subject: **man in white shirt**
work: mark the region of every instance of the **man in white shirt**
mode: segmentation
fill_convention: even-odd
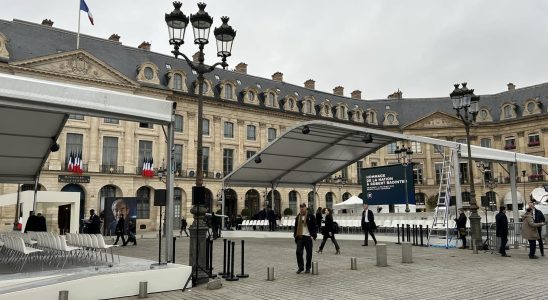
[[[372,211],[368,209],[368,204],[363,204],[363,209],[361,222],[362,230],[364,231],[365,235],[364,244],[361,245],[364,246],[368,246],[368,235],[370,234],[376,245],[377,241],[375,236],[373,232],[376,228],[376,225],[374,219],[374,215]]]
[[[296,218],[295,222],[294,231],[294,237],[296,245],[297,245],[296,254],[298,266],[297,275],[305,271],[305,273],[310,273],[311,264],[312,258],[312,253],[313,245],[312,239],[316,240],[317,234],[317,230],[315,217],[307,211],[307,207],[305,203],[302,203],[298,206],[300,207],[300,211]],[[306,272],[304,268],[305,267],[303,259],[303,249],[307,250],[306,251]]]

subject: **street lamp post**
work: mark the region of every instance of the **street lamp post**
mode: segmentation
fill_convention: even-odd
[[[204,64],[204,47],[209,41],[209,33],[214,19],[205,11],[206,3],[198,3],[199,11],[188,18],[180,9],[183,3],[176,1],[173,4],[175,9],[169,14],[165,14],[165,20],[167,24],[169,32],[169,43],[175,48],[172,52],[177,59],[181,55],[192,70],[196,71],[198,84],[198,111],[197,115],[198,129],[197,135],[196,187],[203,187],[203,151],[202,146],[203,124],[203,96],[204,74],[212,72],[218,66],[227,67],[226,58],[231,55],[232,44],[237,32],[228,25],[229,18],[225,16],[221,17],[222,25],[214,29],[214,33],[217,43],[217,56],[222,58],[222,61],[209,66]],[[191,211],[194,217],[194,221],[190,228],[191,235],[194,234],[194,238],[190,239],[189,260],[189,264],[193,266],[193,285],[207,282],[209,277],[205,270],[205,240],[207,227],[202,217],[205,213],[205,208],[194,205]],[[185,30],[189,22],[189,20],[193,28],[194,38],[194,44],[199,45],[198,62],[191,61],[186,55],[179,51],[180,46],[184,43]]]
[[[342,187],[344,187],[346,185],[347,181],[347,179],[340,174],[339,175],[333,178],[333,179],[337,185],[337,186],[339,190],[339,197],[341,200],[341,202],[343,202],[342,195]]]
[[[528,200],[525,198],[526,192],[526,184],[525,182],[527,174],[526,175],[526,170],[522,170],[523,189],[523,195],[522,199],[523,197],[524,206],[525,208],[525,204],[526,206]]]
[[[412,158],[413,152],[411,148],[412,147],[408,147],[404,146],[401,148],[398,147],[400,146],[396,146],[396,150],[394,152],[396,155],[398,161],[404,168],[405,193],[406,206],[405,210],[406,214],[410,212],[408,195],[407,174],[407,169],[409,164],[412,164]]]
[[[482,240],[481,227],[481,218],[478,213],[478,208],[476,200],[471,152],[470,129],[471,125],[475,122],[476,117],[478,113],[479,103],[480,97],[475,95],[473,89],[467,89],[467,83],[462,83],[462,89],[459,84],[454,84],[454,89],[450,94],[450,95],[456,114],[464,124],[467,142],[468,162],[469,175],[470,195],[470,207],[471,213],[469,217],[471,229],[471,238],[473,242],[477,246],[481,245]]]

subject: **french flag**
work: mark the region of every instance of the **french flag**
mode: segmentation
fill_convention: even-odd
[[[94,23],[93,16],[88,7],[85,1],[86,0],[80,0],[80,9],[88,14],[88,17],[92,25],[94,25]]]

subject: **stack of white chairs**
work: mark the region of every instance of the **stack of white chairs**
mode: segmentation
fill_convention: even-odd
[[[21,271],[29,259],[38,258],[42,250],[31,247],[26,246],[23,238],[21,234],[5,234],[0,237],[3,243],[2,250],[6,250],[5,261],[10,264],[13,264],[17,271]]]
[[[244,230],[248,230],[249,228],[249,226],[250,220],[243,220],[242,224],[241,225],[241,229]]]

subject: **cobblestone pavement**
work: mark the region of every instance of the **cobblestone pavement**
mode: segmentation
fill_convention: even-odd
[[[318,262],[319,275],[303,274],[296,274],[295,242],[290,238],[275,238],[269,237],[255,238],[245,237],[245,270],[251,277],[232,282],[222,280],[223,288],[216,290],[207,290],[204,284],[184,292],[178,291],[150,294],[148,299],[367,299],[548,299],[548,293],[543,286],[543,274],[547,274],[548,260],[545,256],[535,260],[529,259],[525,249],[512,249],[507,253],[513,257],[505,258],[497,254],[481,251],[476,255],[470,250],[418,247],[413,247],[413,263],[407,264],[401,263],[401,247],[392,241],[387,241],[388,267],[377,267],[375,247],[371,241],[368,247],[362,247],[360,235],[340,238],[341,255],[335,255],[334,245],[328,240],[323,254],[314,253],[313,260]],[[158,239],[142,239],[137,246],[129,246],[120,249],[120,255],[124,255],[157,260],[158,254]],[[189,237],[178,238],[176,245],[176,262],[188,264],[188,251]],[[214,266],[217,272],[222,269],[223,242],[218,240],[214,244]],[[235,274],[240,272],[240,238],[233,238],[236,243],[236,253]],[[275,281],[266,281],[267,267],[275,267]],[[358,270],[350,270],[350,257],[357,257]],[[314,242],[314,251],[319,247],[320,239]],[[393,239],[380,237],[379,242]],[[122,299],[137,299],[137,297],[128,297]]]

